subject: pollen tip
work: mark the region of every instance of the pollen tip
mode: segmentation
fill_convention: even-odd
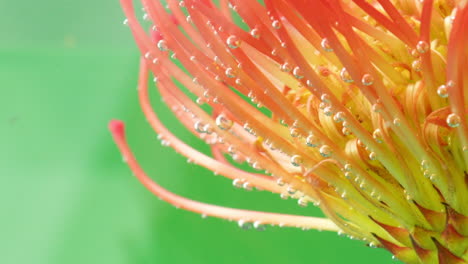
[[[113,135],[121,136],[124,135],[124,130],[125,126],[123,121],[119,120],[111,120],[108,125],[109,129]]]
[[[179,22],[176,17],[172,14],[169,16],[171,21],[172,21],[174,25],[178,26],[179,24]]]
[[[160,31],[156,30],[152,30],[151,33],[151,38],[153,42],[154,43],[158,43],[161,39],[162,41],[163,37]]]

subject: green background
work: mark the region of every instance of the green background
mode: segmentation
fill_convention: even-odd
[[[249,192],[233,188],[230,181],[189,163],[172,150],[161,146],[142,115],[137,102],[136,86],[138,53],[128,28],[122,25],[123,17],[118,1],[64,0],[34,1],[12,1],[0,0],[0,110],[0,181],[1,186],[0,199],[0,264],[44,263],[110,263],[115,264],[134,263],[312,263],[316,264],[349,263],[395,263],[385,250],[368,248],[362,242],[350,240],[330,232],[302,231],[298,229],[269,227],[263,232],[239,229],[236,223],[211,218],[203,219],[198,215],[176,209],[153,196],[133,177],[124,163],[107,130],[107,122],[114,117],[127,122],[129,140],[143,166],[153,178],[172,191],[195,199],[226,206],[307,215],[321,215],[313,206],[300,209],[293,200],[282,201],[278,196],[265,192]],[[202,143],[192,140],[157,98],[155,104],[164,121],[182,137],[188,139],[196,148],[204,148]]]

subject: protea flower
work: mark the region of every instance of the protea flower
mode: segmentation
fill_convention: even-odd
[[[235,186],[266,190],[297,199],[300,206],[311,202],[322,209],[328,219],[231,209],[190,200],[169,192],[151,180],[139,166],[125,141],[123,122],[113,120],[109,125],[114,138],[133,172],[148,189],[161,198],[179,207],[202,214],[239,221],[240,225],[251,223],[313,228],[341,232],[375,246],[385,248],[405,263],[443,264],[468,263],[468,125],[466,116],[468,97],[468,10],[467,0],[309,0],[266,0],[262,3],[242,0],[221,0],[218,5],[206,0],[167,0],[167,5],[155,0],[142,0],[146,19],[152,22],[145,27],[136,17],[131,0],[121,0],[127,20],[142,55],[138,90],[141,106],[149,122],[162,141],[196,163],[233,180]],[[150,71],[165,102],[185,126],[211,146],[212,155],[208,156],[190,147],[164,127],[152,110],[148,97],[147,80]],[[232,160],[246,163],[266,173],[252,173],[239,169]],[[240,16],[245,24],[234,23],[233,15]]]

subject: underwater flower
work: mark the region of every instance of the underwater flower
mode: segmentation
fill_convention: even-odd
[[[321,208],[327,218],[288,215],[228,208],[198,202],[173,194],[150,179],[138,164],[125,140],[123,122],[111,121],[110,128],[116,142],[133,172],[148,189],[161,198],[179,207],[202,214],[239,221],[239,225],[252,224],[268,224],[336,231],[366,242],[372,246],[385,248],[404,263],[439,264],[468,263],[468,125],[466,116],[468,97],[468,10],[467,0],[265,0],[263,5],[256,1],[234,0],[221,0],[216,4],[208,0],[167,0],[166,4],[153,0],[142,0],[144,20],[138,19],[131,0],[121,0],[128,24],[142,55],[138,93],[143,112],[162,142],[194,162],[230,179],[236,187],[256,188],[280,194],[282,198],[293,197],[301,207],[311,203]],[[210,145],[212,153],[207,155],[197,151],[175,136],[160,122],[149,101],[147,80],[150,73],[164,101],[184,125],[193,133]],[[259,173],[252,173],[241,169],[235,164],[246,162]]]

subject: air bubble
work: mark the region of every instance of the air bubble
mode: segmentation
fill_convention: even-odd
[[[237,188],[241,188],[244,182],[244,180],[240,179],[234,179],[232,185],[233,183],[233,186]]]
[[[322,102],[326,103],[330,103],[331,102],[330,97],[330,95],[323,93],[325,94],[322,94],[320,98]]]
[[[327,38],[323,38],[321,42],[321,46],[324,51],[328,52],[332,52],[333,51],[333,47],[332,49],[329,43],[329,40]]]
[[[248,182],[244,182],[242,186],[243,188],[244,189],[248,191],[251,191],[253,189],[252,185]]]
[[[316,136],[312,135],[309,135],[306,139],[306,144],[311,147],[318,147],[319,145],[319,140]]]
[[[373,136],[374,140],[378,143],[383,143],[382,134],[382,133],[380,129],[375,129],[373,133]]]
[[[323,145],[319,150],[320,154],[324,157],[330,157],[332,153],[332,148],[327,145]]]
[[[234,49],[238,48],[240,45],[240,41],[238,37],[234,35],[229,36],[226,40],[226,44],[227,44],[229,48]]]
[[[349,73],[346,68],[342,68],[340,72],[340,76],[343,81],[347,83],[352,83],[354,81]]]
[[[460,116],[454,113],[448,115],[446,121],[448,126],[449,126],[453,128],[458,127],[460,124],[461,120]]]
[[[239,227],[245,230],[251,229],[252,227],[252,223],[249,222],[245,220],[242,219],[237,222]]]
[[[304,207],[306,207],[308,204],[307,198],[303,197],[301,197],[297,202],[299,206]]]
[[[430,47],[428,43],[424,41],[419,41],[416,46],[416,50],[420,53],[426,53],[429,49]]]
[[[234,69],[229,67],[229,69],[228,67],[225,71],[225,75],[229,78],[234,78],[236,76],[235,73]]]
[[[281,27],[281,22],[278,20],[274,20],[272,23],[272,27],[275,29],[280,29]]]
[[[293,69],[293,74],[295,78],[300,79],[302,79],[304,76],[301,69],[297,66]]]
[[[442,98],[447,98],[449,95],[448,87],[445,85],[440,85],[437,90],[437,94]]]
[[[195,131],[197,131],[199,133],[203,133],[205,132],[203,128],[204,128],[204,124],[200,121],[198,121],[194,123],[194,127]]]
[[[341,112],[338,112],[334,115],[333,120],[338,123],[343,122],[345,119],[345,113],[340,111]]]
[[[295,138],[300,136],[300,131],[296,128],[292,128],[291,127],[290,132],[291,137],[294,137]]]
[[[255,38],[258,39],[260,38],[260,33],[258,29],[256,28],[255,28],[250,31],[250,35]]]
[[[291,186],[290,185],[287,189],[288,194],[291,195],[293,195],[298,191],[295,189]]]
[[[323,111],[326,116],[330,116],[333,115],[334,111],[333,113],[333,108],[330,106],[328,106],[324,108]]]
[[[422,61],[419,59],[417,59],[413,61],[412,64],[412,69],[417,72],[420,72],[422,69]]]
[[[215,121],[216,124],[220,129],[225,130],[229,130],[233,125],[233,121],[228,119],[223,115],[221,114],[222,115],[218,115]]]
[[[285,183],[282,178],[278,178],[276,181],[277,185],[280,186],[284,186],[285,184]]]
[[[374,83],[374,79],[372,75],[368,74],[364,74],[361,80],[361,83],[366,86],[369,86],[373,84]]]
[[[263,225],[261,221],[256,221],[253,223],[253,227],[258,231],[263,231],[265,230],[265,226]]]
[[[159,50],[163,51],[167,51],[168,49],[166,41],[163,39],[162,39],[158,41],[157,46]]]
[[[286,72],[290,72],[292,70],[290,64],[287,62],[283,63],[280,67],[281,71]]]
[[[343,127],[342,129],[342,133],[344,136],[348,136],[351,135],[352,131],[351,133],[351,130],[346,127]]]
[[[300,166],[303,162],[303,158],[299,155],[293,155],[290,159],[290,161],[292,165],[298,167],[296,166]]]
[[[213,133],[213,129],[210,124],[205,124],[203,127],[203,129],[204,133],[211,134]]]

